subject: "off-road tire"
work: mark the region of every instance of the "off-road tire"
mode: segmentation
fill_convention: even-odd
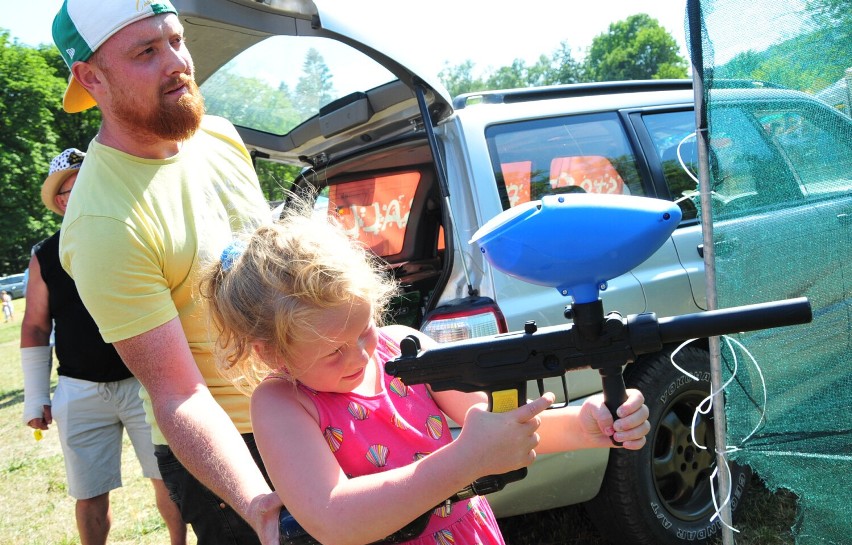
[[[711,522],[715,510],[711,494],[711,475],[716,465],[714,432],[711,414],[701,415],[696,424],[695,439],[708,447],[700,450],[692,441],[690,432],[695,409],[710,393],[709,352],[700,348],[686,347],[676,355],[677,364],[701,380],[694,381],[670,364],[669,353],[663,352],[645,357],[627,366],[624,377],[628,388],[636,388],[643,392],[650,411],[649,420],[651,427],[647,445],[638,452],[612,448],[604,480],[599,494],[584,505],[590,517],[605,537],[616,544],[675,545],[699,545],[711,543],[721,535],[722,526],[718,516]],[[751,476],[750,468],[731,465],[731,506],[734,513],[741,502]],[[718,479],[713,480],[718,498]]]

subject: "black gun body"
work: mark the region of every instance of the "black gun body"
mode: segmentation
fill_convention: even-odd
[[[408,384],[427,383],[436,391],[457,390],[464,392],[518,390],[518,404],[525,403],[525,381],[557,377],[568,371],[589,368],[598,369],[604,378],[615,376],[616,381],[621,381],[620,371],[622,366],[635,360],[639,355],[657,352],[666,344],[692,339],[806,323],[812,320],[810,304],[805,297],[657,319],[653,312],[622,317],[616,313],[609,314],[603,321],[597,336],[581,335],[572,324],[538,328],[527,323],[526,330],[441,344],[421,351],[417,343],[402,346],[402,356],[386,363],[386,372]],[[612,411],[620,404],[608,398],[614,395],[624,401],[623,381],[621,387],[604,384],[604,392]]]

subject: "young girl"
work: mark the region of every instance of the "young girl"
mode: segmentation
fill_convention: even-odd
[[[370,253],[349,238],[341,228],[298,209],[275,225],[260,227],[246,243],[234,242],[205,274],[201,292],[211,300],[212,315],[221,333],[218,343],[221,372],[252,395],[251,414],[255,437],[271,481],[285,506],[306,531],[321,543],[366,544],[386,537],[426,513],[429,525],[411,544],[500,544],[504,543],[487,500],[481,497],[449,502],[445,501],[479,477],[503,473],[530,465],[538,453],[612,446],[611,436],[629,449],[640,449],[650,428],[642,394],[632,389],[614,424],[601,395],[591,397],[581,406],[544,411],[555,399],[551,393],[507,413],[488,413],[485,395],[452,391],[432,392],[426,385],[406,385],[384,373],[384,363],[399,355],[398,342],[409,333],[420,336],[423,348],[435,343],[415,330],[401,326],[380,327],[384,309],[396,288]],[[444,414],[463,425],[460,436],[453,442]]]

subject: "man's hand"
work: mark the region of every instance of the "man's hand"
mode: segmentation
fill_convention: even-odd
[[[49,429],[49,425],[52,424],[52,413],[50,405],[43,405],[43,418],[34,418],[28,421],[27,425],[32,428],[41,430],[45,431]]]
[[[279,545],[279,515],[283,504],[277,494],[273,492],[259,497],[252,501],[250,508],[250,523],[258,535],[263,545]]]

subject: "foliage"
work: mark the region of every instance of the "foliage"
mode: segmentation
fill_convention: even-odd
[[[297,83],[294,101],[297,109],[304,119],[310,117],[318,112],[321,106],[330,102],[333,92],[332,76],[320,53],[315,48],[309,48],[303,66],[303,74]]]
[[[289,190],[301,170],[300,166],[292,165],[286,165],[270,161],[262,160],[256,160],[255,165],[261,188],[268,201],[279,201],[284,199],[285,191]]]
[[[576,83],[586,81],[585,68],[583,64],[573,58],[568,42],[563,41],[558,48],[552,55],[550,61],[549,70],[545,72],[544,76],[541,82],[542,85],[567,84]]]
[[[582,61],[576,60],[568,43],[564,40],[550,56],[543,55],[530,67],[522,59],[515,59],[510,66],[500,67],[482,77],[474,77],[473,72],[475,65],[469,60],[455,66],[446,65],[439,74],[439,78],[452,96],[488,89],[501,89],[598,81],[611,81],[625,79],[674,79],[687,77],[687,62],[679,53],[676,41],[656,20],[644,14],[639,14],[610,25],[608,32],[595,37],[586,58]]]
[[[687,73],[685,60],[679,55],[676,41],[656,20],[645,14],[638,14],[611,24],[607,33],[598,35],[593,41],[586,62],[586,69],[591,80],[598,81],[659,79],[663,77],[686,77]]]
[[[489,89],[481,78],[473,78],[473,71],[475,64],[470,59],[455,66],[451,66],[445,62],[444,69],[439,72],[438,77],[451,95],[455,96],[463,93],[467,93]]]
[[[224,117],[236,124],[254,127],[260,130],[279,134],[287,131],[298,125],[301,118],[285,85],[276,89],[261,78],[242,76],[226,68],[216,72],[201,87],[208,113]]]
[[[821,90],[843,77],[845,69],[849,67],[849,51],[852,51],[852,33],[849,26],[840,25],[839,20],[836,25],[825,27],[772,46],[760,52],[750,50],[739,53],[726,64],[716,67],[713,75],[718,78],[736,78],[751,79],[775,83],[789,88],[811,92]],[[852,26],[852,17],[848,23]]]
[[[66,147],[86,147],[86,143],[95,134],[87,116],[70,117],[62,111],[61,102],[68,72],[55,48],[45,46],[36,49],[11,42],[8,31],[0,33],[0,230],[4,235],[0,240],[0,275],[22,272],[29,263],[31,246],[57,230],[59,218],[45,208],[40,199],[41,184],[47,174],[50,160]]]

